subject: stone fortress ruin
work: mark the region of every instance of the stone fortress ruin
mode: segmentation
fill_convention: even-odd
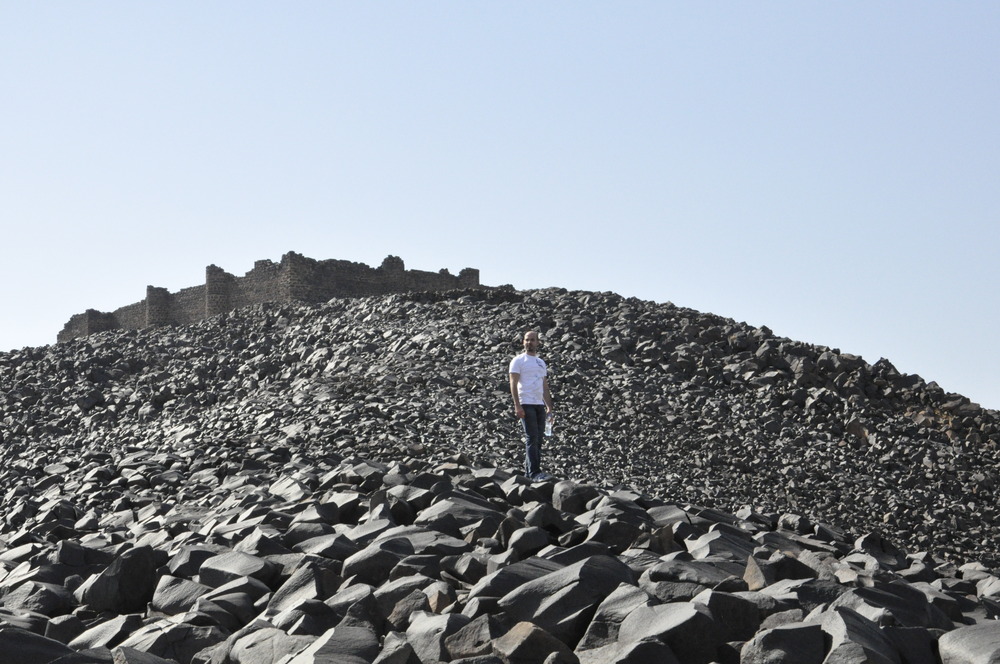
[[[205,283],[173,293],[164,288],[147,286],[146,299],[108,313],[91,309],[71,317],[56,338],[61,342],[99,332],[120,329],[139,329],[165,325],[184,325],[246,306],[268,302],[323,302],[335,297],[353,297],[423,290],[448,290],[479,287],[479,270],[465,267],[456,277],[446,269],[434,272],[405,269],[403,259],[388,255],[377,269],[361,263],[340,260],[316,260],[288,251],[278,264],[266,259],[255,262],[254,268],[241,277],[237,277],[214,265],[207,266]]]

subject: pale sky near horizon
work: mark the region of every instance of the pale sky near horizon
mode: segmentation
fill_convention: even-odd
[[[413,270],[479,268],[483,284],[610,291],[767,326],[780,336],[841,349],[874,363],[880,358],[990,408],[1000,409],[1000,355],[994,350],[1000,269],[1000,2],[547,2],[168,2],[11,2],[0,4],[0,213],[5,251],[0,266],[0,351],[50,344],[70,316],[90,308],[108,311],[143,299],[147,283],[175,290],[201,284],[209,263],[241,276],[259,259],[279,260],[286,251],[377,265],[391,253]]]

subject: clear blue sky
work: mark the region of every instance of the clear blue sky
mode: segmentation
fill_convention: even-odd
[[[0,350],[49,344],[71,315],[92,307],[106,312],[143,299],[147,283],[175,290],[202,283],[208,263],[242,276],[258,258],[278,259],[287,251],[377,265],[391,253],[416,270],[480,268],[483,284],[613,291],[768,326],[779,335],[893,363],[990,408],[1000,408],[1000,353],[996,352],[1000,225],[1000,5],[996,2],[377,2],[11,2],[0,4],[0,209],[2,232]]]

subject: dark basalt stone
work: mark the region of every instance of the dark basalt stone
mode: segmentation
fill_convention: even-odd
[[[250,307],[183,327],[104,333],[54,346],[0,354],[0,624],[3,661],[215,664],[344,661],[415,664],[433,662],[815,662],[863,659],[888,662],[976,662],[994,657],[992,625],[1000,614],[1000,521],[992,495],[1000,462],[998,416],[890,365],[791,340],[717,316],[603,293],[482,289]],[[532,482],[520,475],[523,451],[504,372],[522,327],[540,327],[559,414],[556,435],[543,443],[543,464],[556,479]]]

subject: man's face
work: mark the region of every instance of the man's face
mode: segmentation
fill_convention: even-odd
[[[526,352],[533,354],[537,353],[540,346],[540,342],[536,332],[527,332],[523,339],[523,346]]]

